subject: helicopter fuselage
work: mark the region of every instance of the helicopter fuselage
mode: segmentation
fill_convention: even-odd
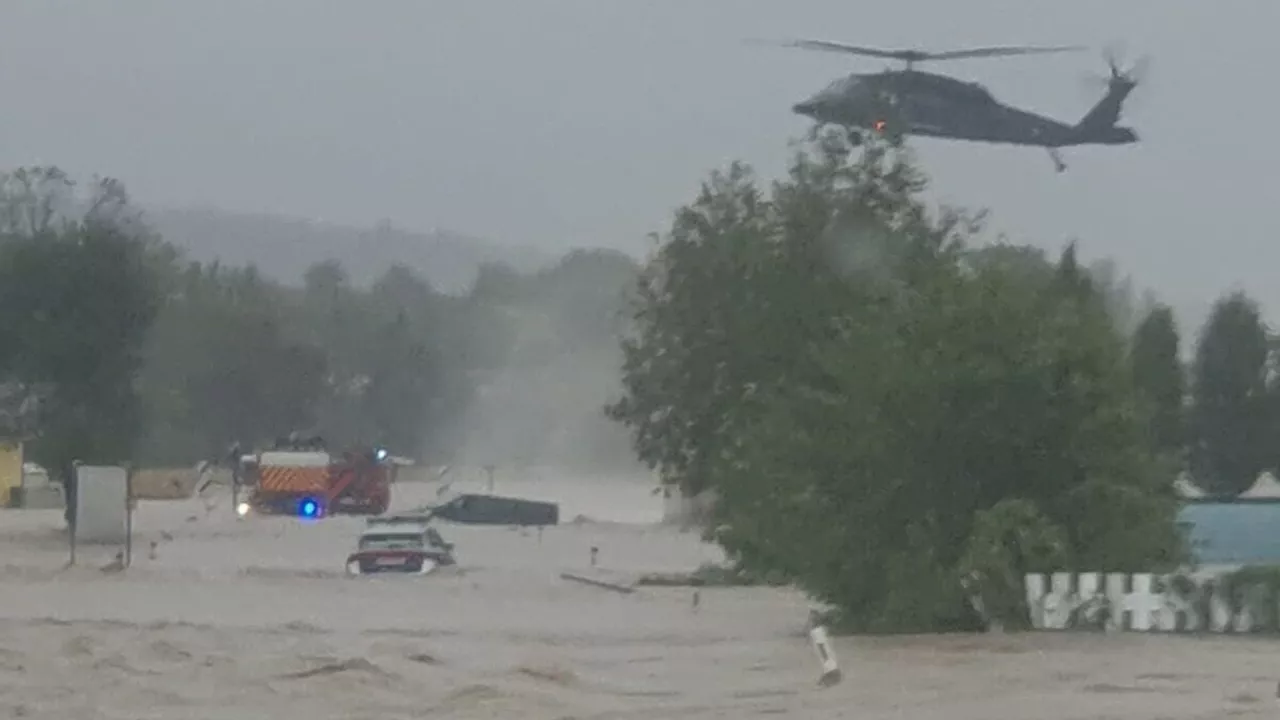
[[[891,136],[913,135],[973,141],[1054,148],[1089,143],[1106,143],[1106,138],[1096,133],[1083,136],[1075,126],[1032,112],[1001,103],[982,85],[939,74],[907,69],[884,71],[872,74],[853,74],[836,81],[810,98],[794,106],[793,110],[822,124],[832,124],[856,130],[876,132]],[[1117,135],[1117,144],[1124,141]]]

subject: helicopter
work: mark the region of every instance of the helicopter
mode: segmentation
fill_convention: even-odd
[[[1060,153],[1061,148],[1084,145],[1126,145],[1140,141],[1133,128],[1118,125],[1123,103],[1136,86],[1135,69],[1121,71],[1113,53],[1105,54],[1110,71],[1104,96],[1074,125],[1000,102],[981,84],[914,69],[915,64],[926,61],[1069,52],[1085,49],[1077,46],[1035,47],[989,47],[932,52],[914,49],[885,50],[817,40],[786,41],[785,46],[899,60],[906,65],[901,69],[886,68],[879,73],[853,74],[837,80],[791,109],[816,121],[819,126],[831,124],[846,128],[851,144],[860,145],[867,133],[875,133],[897,143],[907,135],[1046,148],[1058,173],[1067,169]]]

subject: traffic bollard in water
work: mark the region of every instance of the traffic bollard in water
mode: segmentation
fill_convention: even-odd
[[[817,625],[810,630],[810,639],[821,664],[822,674],[818,683],[821,687],[831,686],[841,681],[842,677],[838,662],[825,628]]]

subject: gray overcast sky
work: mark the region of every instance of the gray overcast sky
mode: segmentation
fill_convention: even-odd
[[[1151,86],[1138,89],[1125,117],[1143,136],[1139,147],[1069,150],[1069,172],[1058,176],[1042,151],[923,140],[915,143],[941,200],[992,210],[993,228],[1052,249],[1077,236],[1086,257],[1107,255],[1196,320],[1207,302],[1229,286],[1247,289],[1280,318],[1280,219],[1275,164],[1280,158],[1274,46],[1280,15],[1278,0],[881,0],[465,0],[5,0],[0,18],[0,167],[53,162],[78,175],[109,174],[123,179],[143,204],[204,205],[368,224],[385,217],[406,228],[444,227],[512,243],[554,248],[590,244],[643,252],[645,232],[665,227],[673,207],[688,199],[708,171],[738,157],[773,175],[785,166],[788,139],[804,132],[806,123],[789,113],[790,104],[845,72],[876,70],[878,61],[743,44],[748,37],[812,37],[883,46],[945,47],[978,44],[1124,42],[1130,55],[1151,54]],[[1001,99],[1075,121],[1100,93],[1080,78],[1105,69],[1097,53],[954,63],[937,68],[982,81]]]

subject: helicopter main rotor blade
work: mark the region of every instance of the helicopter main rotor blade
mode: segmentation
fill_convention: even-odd
[[[957,59],[1068,52],[1084,50],[1083,46],[1052,46],[1048,47],[1026,46],[1012,46],[990,47],[934,52],[912,49],[886,50],[837,42],[817,40],[795,40],[781,43],[785,46],[813,50],[836,52],[888,59],[894,59],[910,63],[931,60]]]
[[[1040,54],[1071,52],[1077,52],[1087,49],[1082,46],[1063,46],[1041,47],[1026,46],[1016,47],[990,47],[932,53],[927,54],[927,59],[955,59]]]
[[[785,46],[812,50],[836,52],[888,59],[909,60],[915,60],[922,59],[923,54],[916,51],[904,50],[885,50],[829,41],[813,40],[796,40],[780,43]]]

